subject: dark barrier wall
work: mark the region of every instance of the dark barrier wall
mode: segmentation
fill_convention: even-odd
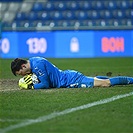
[[[12,58],[21,57],[26,58],[34,56],[42,56],[48,58],[83,58],[104,57],[133,57],[133,30],[122,30],[118,31],[114,30],[116,31],[66,31],[44,32],[3,32],[0,47],[0,57],[3,58]]]

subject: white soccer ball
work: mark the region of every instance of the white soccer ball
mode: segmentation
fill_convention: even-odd
[[[33,73],[31,77],[32,79],[33,84],[35,84],[39,83],[39,81],[36,75]]]

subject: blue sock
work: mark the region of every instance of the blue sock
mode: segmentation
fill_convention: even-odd
[[[116,85],[122,85],[133,84],[133,77],[119,76],[115,77],[109,78],[111,83],[111,86]]]

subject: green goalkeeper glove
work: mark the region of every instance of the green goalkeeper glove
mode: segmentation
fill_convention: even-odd
[[[31,85],[29,85],[25,83],[19,83],[20,90],[21,89],[33,89],[35,88]]]
[[[18,84],[20,89],[34,89],[33,84],[28,84],[24,81],[24,77],[20,79]]]

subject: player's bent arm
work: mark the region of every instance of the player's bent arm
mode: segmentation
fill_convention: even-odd
[[[34,74],[30,74],[28,75],[27,75],[19,79],[19,83],[18,84],[20,89],[45,89],[49,88],[49,83],[46,79],[45,81],[45,77],[41,76],[39,80],[38,80],[36,75]]]
[[[34,89],[48,89],[49,88],[49,84],[46,82],[41,82],[33,85]]]
[[[38,78],[39,82],[34,84],[34,89],[48,89],[50,85],[49,84],[48,78],[46,74],[45,74],[41,76],[38,76]]]

